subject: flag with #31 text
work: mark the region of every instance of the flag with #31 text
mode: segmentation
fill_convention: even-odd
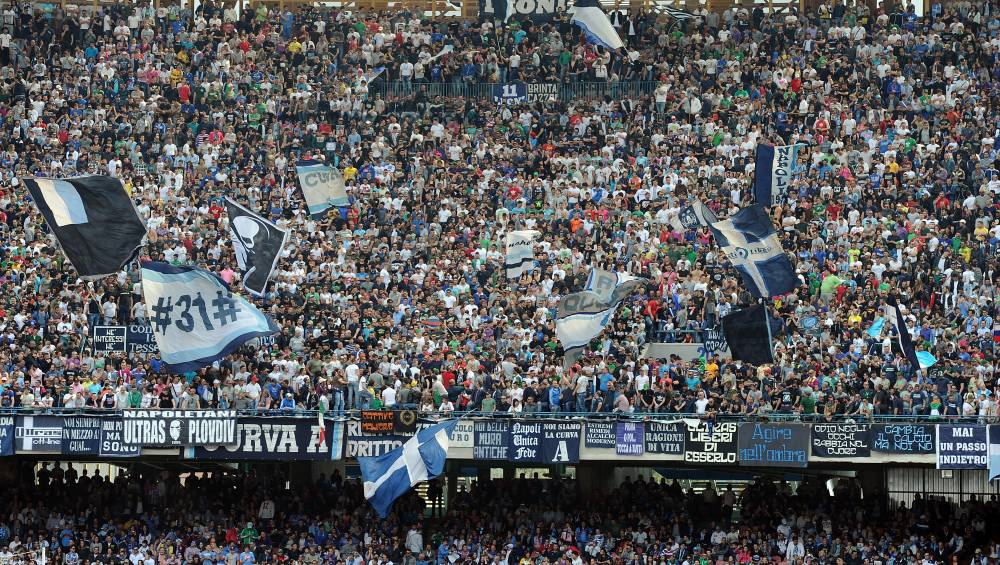
[[[206,366],[230,353],[249,340],[277,333],[279,329],[275,323],[244,298],[233,294],[223,280],[211,273],[197,268],[146,261],[142,266],[142,287],[147,313],[162,359],[172,372],[188,372]]]

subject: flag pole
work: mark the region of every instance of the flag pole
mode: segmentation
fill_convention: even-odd
[[[767,305],[766,300],[763,300],[763,305],[765,321],[765,325],[767,330],[769,353],[773,364],[775,360],[773,349],[773,341],[768,309]]]

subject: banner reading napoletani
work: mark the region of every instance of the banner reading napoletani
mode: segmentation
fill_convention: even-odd
[[[147,314],[153,328],[162,359],[172,372],[189,372],[211,364],[232,352],[251,339],[277,333],[280,327],[244,298],[233,294],[224,281],[210,272],[190,267],[177,267],[164,263],[147,262],[142,265],[142,286]]]
[[[739,427],[738,439],[739,451],[739,464],[746,466],[783,467],[806,467],[808,463],[810,436],[808,424],[786,424],[742,423]]]
[[[738,424],[730,422],[710,424],[706,422],[699,422],[695,425],[688,425],[686,433],[684,458],[686,462],[706,464],[737,464],[738,436]]]
[[[824,423],[822,424],[813,424],[811,432],[811,451],[813,456],[828,458],[844,458],[869,457],[871,449],[870,436],[871,425],[867,424],[841,423]]]
[[[595,448],[614,449],[616,442],[615,430],[613,422],[597,421],[589,421],[585,423],[585,446],[589,448]]]
[[[681,455],[684,451],[686,431],[686,425],[683,421],[667,422],[660,422],[652,421],[646,423],[645,436],[645,452],[651,454],[672,454]]]
[[[255,461],[278,460],[336,460],[342,457],[344,422],[325,420],[325,433],[321,433],[321,429],[316,418],[275,418],[255,417],[240,419],[236,426],[236,441],[229,445],[211,445],[192,447],[185,456],[192,459],[225,460],[250,460]]]
[[[939,425],[937,428],[936,461],[938,469],[987,469],[988,457],[988,450],[987,427],[983,425]]]
[[[172,446],[229,445],[236,443],[236,411],[230,410],[125,410],[123,414],[124,428],[123,440],[125,444],[132,445],[168,447]]]
[[[509,446],[508,437],[510,433],[510,421],[481,421],[474,422],[474,434],[473,459],[480,460],[509,460]]]
[[[900,454],[930,454],[935,452],[935,431],[933,425],[923,424],[886,424],[884,425],[873,425],[871,433],[873,450],[881,452]]]

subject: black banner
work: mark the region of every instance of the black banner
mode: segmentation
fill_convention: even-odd
[[[63,422],[61,449],[64,455],[99,455],[102,423],[103,418],[97,417],[64,417]]]
[[[0,416],[0,456],[9,456],[14,454],[15,417],[11,416]]]
[[[616,445],[616,434],[613,422],[603,421],[598,422],[594,421],[588,421],[585,425],[585,446],[589,448],[598,448],[615,449]]]
[[[479,420],[474,423],[474,433],[473,460],[509,460],[509,449],[510,421],[485,421]]]
[[[706,422],[700,422],[695,426],[688,426],[685,442],[684,462],[707,464],[736,464],[738,459],[737,455],[738,445],[738,428],[736,423],[716,423],[712,425]]]
[[[369,434],[362,431],[362,422],[355,420],[351,420],[346,423],[347,449],[346,447],[346,458],[369,457],[380,456],[402,445],[412,435],[387,433]],[[418,429],[427,426],[422,421],[416,425]]]
[[[811,432],[811,445],[812,455],[816,457],[837,458],[866,457],[870,456],[871,447],[870,438],[871,425],[865,424],[841,423],[825,423],[821,424],[813,424]]]
[[[18,416],[16,421],[15,436],[15,449],[18,453],[62,454],[62,432],[63,418],[59,416]]]
[[[579,423],[565,422],[545,422],[542,426],[542,440],[541,449],[543,462],[551,464],[577,464],[580,460],[580,445],[581,427]]]
[[[510,462],[523,462],[538,463],[542,461],[542,422],[524,422],[516,421],[510,424],[510,432],[509,437],[510,441],[508,453]],[[477,440],[476,447],[480,444]]]
[[[416,431],[417,413],[413,410],[397,410],[393,412],[393,429],[396,434],[414,434]]]
[[[340,449],[333,450],[333,446],[343,441],[343,422],[325,421],[325,431],[322,435],[318,420],[314,418],[262,417],[240,418],[236,428],[236,440],[234,444],[222,446],[216,445],[195,447],[189,450],[189,458],[213,460],[248,460],[255,461],[278,460],[327,460],[339,458]]]
[[[738,439],[739,453],[739,464],[743,466],[788,467],[804,468],[808,465],[810,436],[808,424],[785,424],[741,423],[739,427]]]
[[[126,326],[95,326],[92,335],[92,346],[94,355],[102,356],[112,353],[157,353],[158,349],[152,327],[147,324],[133,324]]]
[[[873,425],[871,432],[873,450],[881,452],[900,454],[927,454],[935,452],[935,431],[933,425],[923,424],[886,424],[884,425]]]
[[[123,415],[124,421],[124,443],[129,445],[152,446],[165,446],[230,445],[236,443],[236,412],[231,410],[125,410]]]
[[[134,445],[129,445],[124,442],[124,422],[123,418],[115,416],[102,418],[99,454],[102,457],[138,457],[141,453],[141,447]]]
[[[393,411],[370,410],[363,410],[361,413],[361,432],[369,434],[391,434],[395,431],[394,416]]]
[[[651,454],[675,454],[680,455],[684,454],[686,427],[683,421],[669,422],[661,422],[651,421],[646,424],[645,435],[645,452]]]
[[[505,21],[509,20],[520,21],[526,18],[539,22],[550,21],[559,14],[567,13],[567,0],[482,0],[479,4],[479,20],[492,20]]]
[[[986,469],[988,465],[988,442],[987,429],[985,425],[961,424],[957,425],[938,425],[937,430],[937,469]]]

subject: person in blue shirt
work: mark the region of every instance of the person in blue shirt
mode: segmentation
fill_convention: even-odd
[[[239,561],[241,565],[247,565],[255,563],[256,559],[254,553],[247,548],[239,554]]]
[[[289,392],[281,401],[279,408],[282,411],[291,411],[295,410],[296,404],[293,395]]]

